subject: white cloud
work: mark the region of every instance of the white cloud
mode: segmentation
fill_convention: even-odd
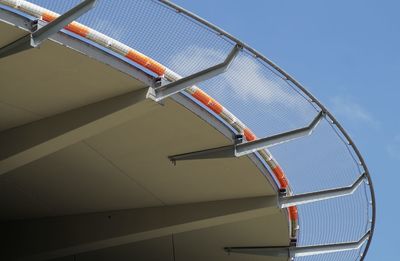
[[[333,106],[332,109],[335,115],[346,117],[347,119],[357,123],[365,123],[371,126],[375,127],[379,127],[379,122],[364,108],[350,97],[348,96],[337,96],[330,99]]]
[[[223,85],[224,91],[232,91],[235,97],[245,101],[259,102],[264,104],[269,103],[278,103],[286,107],[291,107],[298,112],[304,111],[305,104],[305,100],[296,93],[292,91],[284,84],[282,79],[281,85],[270,79],[271,77],[267,74],[263,65],[249,55],[242,54],[237,56],[229,70],[219,77],[223,77]],[[203,48],[196,46],[190,46],[172,58],[168,64],[174,69],[185,75],[192,73],[200,63],[210,66],[224,60],[226,56],[222,51],[208,48]]]

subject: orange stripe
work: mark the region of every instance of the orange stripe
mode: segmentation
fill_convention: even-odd
[[[252,141],[257,139],[256,135],[248,128],[244,129],[244,135],[247,141]]]
[[[160,76],[164,75],[166,69],[164,66],[148,57],[132,50],[131,50],[124,56],[131,60],[141,65]],[[76,22],[73,22],[68,25],[64,28],[83,37],[86,37],[89,33],[90,29],[87,27]],[[53,14],[49,12],[44,12],[42,15],[42,20],[49,22],[50,22],[54,20],[59,16]]]
[[[282,189],[283,188],[287,188],[288,186],[288,182],[282,169],[278,165],[273,168],[272,169]]]
[[[76,22],[73,22],[71,23],[64,28],[83,37],[86,37],[89,33],[89,28],[88,28],[85,26],[81,25]]]
[[[85,27],[87,26],[80,25],[80,24],[76,22],[72,22],[65,27],[64,28],[81,36],[85,37],[87,36],[89,32],[89,28]],[[55,20],[58,16],[48,12],[44,12],[42,15],[42,20],[49,22],[51,22]]]
[[[57,17],[57,16],[53,14],[48,12],[44,12],[42,15],[42,20],[49,22],[50,22],[56,19]]]
[[[199,89],[198,89],[191,95],[194,97],[209,108],[217,114],[220,115],[223,110],[223,109],[222,105],[212,98],[207,94],[203,91]]]
[[[296,206],[292,206],[288,208],[289,212],[289,216],[290,220],[298,220],[298,210]]]
[[[131,50],[124,56],[131,60],[141,65],[160,76],[164,75],[166,69],[164,66],[148,57],[132,50]],[[81,25],[77,22],[73,22],[71,23],[65,27],[66,29],[79,35],[85,37],[88,35],[90,29],[88,27]],[[58,16],[48,12],[44,12],[42,15],[42,19],[45,21],[50,22],[56,19]]]
[[[133,50],[131,50],[124,56],[131,60],[139,64],[155,73],[160,76],[164,74],[166,69],[166,68],[157,62],[146,56],[140,53]]]

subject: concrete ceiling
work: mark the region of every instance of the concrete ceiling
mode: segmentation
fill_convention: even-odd
[[[257,246],[262,242],[266,245],[284,245],[288,243],[282,230],[286,225],[284,220],[280,219],[276,216],[271,216],[266,218],[260,218],[201,230],[178,234],[173,236],[164,237],[152,240],[143,241],[136,243],[91,252],[78,255],[73,259],[62,259],[66,261],[89,261],[96,260],[100,261],[111,260],[122,260],[126,256],[133,256],[143,260],[167,260],[172,261],[187,260],[202,261],[207,260],[248,261],[252,260],[259,261],[265,260],[272,261],[286,260],[281,257],[269,257],[261,256],[228,254],[222,250],[226,245],[233,246]],[[271,219],[275,218],[281,221],[272,224]]]
[[[76,143],[0,176],[0,217],[3,221],[71,215],[115,210],[130,209],[262,196],[275,195],[275,190],[249,157],[179,162],[175,167],[166,156],[230,144],[230,140],[212,126],[186,108],[169,98],[162,106],[147,99],[124,113],[129,119],[124,123]],[[47,41],[41,47],[0,59],[0,130],[7,130],[79,107],[135,90],[145,88],[146,84],[107,65],[55,42]],[[175,235],[176,260],[224,260],[229,258],[222,250],[223,246],[248,245],[288,245],[288,227],[285,213],[278,211],[275,215],[183,233]],[[76,260],[108,260],[116,256],[147,256],[142,260],[171,260],[171,237],[164,237],[79,255]],[[23,30],[0,22],[0,47],[26,34]],[[263,260],[267,259],[235,255],[228,260]],[[268,260],[286,260],[281,258]]]

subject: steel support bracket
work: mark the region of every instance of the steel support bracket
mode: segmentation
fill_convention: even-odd
[[[201,71],[173,82],[154,88],[150,87],[148,92],[147,97],[157,102],[196,84],[210,79],[223,73],[227,70],[239,52],[243,48],[237,44],[233,48],[226,58],[222,63],[216,65]]]
[[[33,32],[22,37],[16,40],[1,48],[0,49],[0,58],[2,58],[36,47],[40,45],[43,41],[47,39],[52,35],[56,33],[73,21],[75,20],[92,8],[97,0],[84,0],[79,4],[74,7],[51,22],[42,27],[38,28]]]
[[[365,178],[366,180],[366,174],[364,173],[358,177],[356,181],[351,185],[347,187],[338,188],[320,191],[290,196],[282,196],[278,198],[278,204],[280,208],[285,208],[314,202],[331,199],[333,198],[345,196],[353,194],[362,183]]]
[[[331,244],[321,245],[304,246],[298,247],[290,247],[285,246],[281,247],[263,247],[265,246],[257,247],[228,247],[224,248],[226,252],[230,253],[247,254],[262,256],[275,256],[294,257],[311,256],[315,255],[346,251],[359,249],[370,236],[370,230],[366,234],[357,241]]]
[[[279,144],[293,140],[302,137],[311,135],[313,130],[317,127],[318,123],[321,121],[325,114],[321,110],[308,126],[290,131],[263,138],[253,141],[219,147],[215,148],[192,152],[170,156],[169,155],[169,159],[173,162],[184,160],[206,159],[238,157],[250,154],[257,151]]]

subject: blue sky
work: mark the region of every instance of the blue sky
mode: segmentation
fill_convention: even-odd
[[[400,1],[372,1],[368,0],[346,1],[319,1],[315,0],[295,1],[246,0],[244,4],[238,1],[224,0],[205,0],[199,1],[175,0],[176,3],[217,25],[261,52],[274,61],[303,84],[331,110],[348,131],[363,154],[372,175],[377,199],[377,227],[371,248],[366,260],[377,260],[382,257],[386,260],[398,260],[397,246],[399,229],[398,224],[399,206],[395,192],[400,181],[397,165],[400,161],[400,129],[398,117],[399,110],[400,86],[398,76],[400,72],[400,17],[398,13]]]

